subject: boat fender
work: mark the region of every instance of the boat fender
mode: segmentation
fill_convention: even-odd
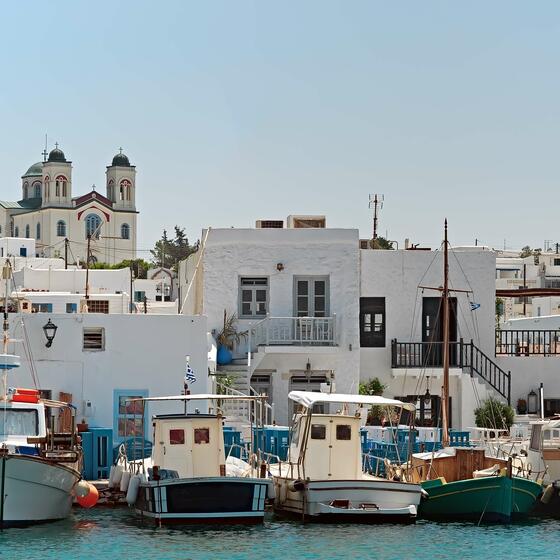
[[[555,489],[553,484],[549,484],[546,488],[544,492],[541,497],[540,501],[544,504],[548,504],[552,498],[554,494]]]
[[[86,495],[82,497],[78,496],[77,501],[79,505],[85,508],[90,508],[94,506],[97,502],[99,498],[99,494],[97,489],[92,483],[86,482],[89,487],[89,491]]]
[[[84,480],[80,480],[76,485],[74,489],[75,496],[78,498],[82,498],[86,496],[89,492],[90,491],[88,482]]]
[[[119,488],[122,477],[123,471],[123,467],[119,464],[118,464],[113,467],[115,467],[112,484],[111,488]]]
[[[110,468],[110,472],[108,482],[109,487],[112,488],[114,487],[114,481],[116,465],[112,465]]]
[[[123,492],[127,492],[129,483],[131,477],[130,472],[126,471],[124,472],[123,472],[120,484],[120,491]]]
[[[141,475],[133,475],[130,479],[128,486],[128,490],[126,495],[126,499],[127,503],[131,506],[135,503],[137,498],[140,484],[141,480]]]
[[[301,480],[296,480],[289,483],[288,484],[288,490],[292,492],[300,492],[304,490],[305,488],[305,482]]]

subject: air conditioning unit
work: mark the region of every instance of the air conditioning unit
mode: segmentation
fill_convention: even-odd
[[[282,220],[257,220],[255,226],[258,229],[282,229],[284,226],[284,221]]]
[[[290,215],[287,219],[287,227],[292,229],[307,228],[326,228],[326,217],[321,215]]]

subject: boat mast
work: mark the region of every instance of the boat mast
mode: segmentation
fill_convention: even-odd
[[[447,220],[445,218],[444,231],[444,278],[442,294],[443,328],[443,376],[442,399],[442,443],[444,447],[449,445],[448,423],[449,413],[448,409],[449,395],[449,341],[450,337],[449,328],[449,289],[448,278],[449,274],[448,251]]]
[[[11,276],[10,265],[6,263],[2,269],[2,276],[5,286],[4,295],[3,329],[3,343],[2,352],[5,357],[8,353],[9,333],[8,301],[8,296],[9,280]],[[4,367],[2,378],[3,391],[2,394],[2,400],[7,401],[7,377],[8,369]]]

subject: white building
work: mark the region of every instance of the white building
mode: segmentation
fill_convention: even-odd
[[[187,355],[198,380],[188,386],[193,393],[207,393],[208,349],[206,319],[202,317],[149,315],[61,314],[54,313],[47,315],[11,315],[11,337],[22,342],[12,343],[10,350],[23,358],[21,367],[9,374],[9,386],[34,387],[34,377],[42,390],[50,391],[52,397],[58,399],[61,392],[71,395],[72,402],[77,408],[78,419],[85,418],[90,426],[113,428],[116,443],[124,438],[126,426],[128,436],[138,419],[127,413],[123,398],[133,396],[158,396],[178,394],[182,391]],[[43,328],[48,319],[58,327],[51,346],[47,347]],[[176,412],[181,405],[176,403],[156,408],[158,412]],[[32,369],[23,344],[32,349],[33,365]],[[150,422],[146,422],[146,437],[150,437]]]
[[[106,169],[106,196],[93,189],[82,196],[73,196],[72,175],[72,164],[57,146],[44,161],[33,164],[22,177],[22,199],[16,202],[0,201],[0,236],[35,239],[36,243],[36,255],[46,257],[63,256],[65,239],[71,241],[71,255],[74,260],[86,261],[86,242],[88,235],[92,238],[92,255],[98,261],[113,264],[122,260],[135,258],[137,233],[136,228],[137,211],[135,205],[136,183],[136,169],[122,152],[114,156],[111,164]]]
[[[421,405],[422,422],[433,422],[442,381],[441,348],[442,333],[438,314],[439,292],[419,291],[418,284],[439,287],[442,282],[441,253],[417,250],[386,251],[361,249],[357,229],[324,229],[325,222],[306,216],[307,228],[264,227],[262,220],[256,229],[211,229],[200,250],[181,263],[179,274],[183,313],[207,315],[209,328],[215,333],[220,330],[225,312],[238,314],[238,331],[247,332],[247,338],[236,349],[237,364],[221,369],[236,375],[257,391],[267,393],[274,406],[278,423],[288,423],[290,413],[287,395],[292,388],[319,390],[324,383],[334,383],[337,391],[356,393],[360,382],[376,377],[386,386],[385,395],[420,400],[428,388],[433,396],[429,407]],[[473,426],[476,401],[495,391],[471,366],[471,356],[493,355],[495,276],[495,256],[492,251],[470,249],[451,257],[451,284],[473,294],[457,293],[452,322],[453,358],[451,389],[453,427]],[[288,224],[299,224],[297,215]],[[471,302],[477,309],[471,312]]]

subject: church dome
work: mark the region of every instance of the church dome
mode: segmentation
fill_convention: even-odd
[[[112,162],[112,166],[129,167],[131,166],[129,159],[125,154],[121,151],[113,157]]]
[[[55,162],[66,163],[66,160],[65,155],[62,150],[60,150],[57,146],[56,148],[52,150],[49,154],[48,158],[48,162]]]
[[[29,177],[42,176],[42,162],[37,162],[30,166],[28,170],[26,172],[22,177]]]

